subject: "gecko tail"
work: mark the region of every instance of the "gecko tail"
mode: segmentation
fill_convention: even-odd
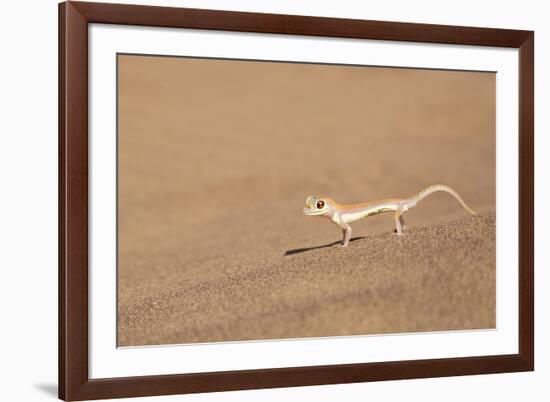
[[[413,206],[428,196],[436,192],[446,192],[454,196],[454,197],[461,205],[468,212],[473,215],[477,215],[478,214],[467,205],[456,191],[449,187],[445,185],[439,184],[434,185],[430,186],[421,191],[410,199],[411,203]]]

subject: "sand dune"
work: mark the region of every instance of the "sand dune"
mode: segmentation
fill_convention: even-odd
[[[401,239],[392,233],[356,238],[347,249],[337,247],[334,243],[281,251],[257,261],[253,258],[243,261],[238,272],[217,275],[207,280],[184,281],[176,275],[155,290],[154,297],[136,297],[124,301],[120,314],[120,345],[131,345],[311,337],[326,336],[495,328],[495,227],[494,216],[465,218],[440,224],[411,228]]]

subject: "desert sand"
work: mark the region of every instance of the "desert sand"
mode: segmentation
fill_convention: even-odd
[[[418,70],[131,56],[119,56],[118,346],[477,329],[495,328],[495,75],[491,73]],[[327,195],[343,203],[409,196],[434,183],[451,185],[480,216],[470,217],[449,194],[435,194],[404,216],[409,230],[401,239],[394,234],[392,214],[383,214],[352,224],[355,240],[345,249],[336,246],[342,232],[326,219],[304,216],[301,209],[308,194]]]

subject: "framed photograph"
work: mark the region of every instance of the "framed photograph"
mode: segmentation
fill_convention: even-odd
[[[534,370],[533,186],[534,32],[526,31],[112,4],[70,2],[59,4],[59,397],[65,401],[525,371]]]

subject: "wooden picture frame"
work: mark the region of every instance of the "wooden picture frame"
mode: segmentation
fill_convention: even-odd
[[[283,387],[511,372],[534,370],[534,161],[534,32],[526,31],[328,18],[97,3],[66,2],[59,5],[59,398],[66,400],[80,400]],[[283,368],[119,378],[90,379],[88,371],[88,211],[88,26],[92,23],[199,29],[382,40],[519,48],[519,262],[519,354],[506,355]]]

